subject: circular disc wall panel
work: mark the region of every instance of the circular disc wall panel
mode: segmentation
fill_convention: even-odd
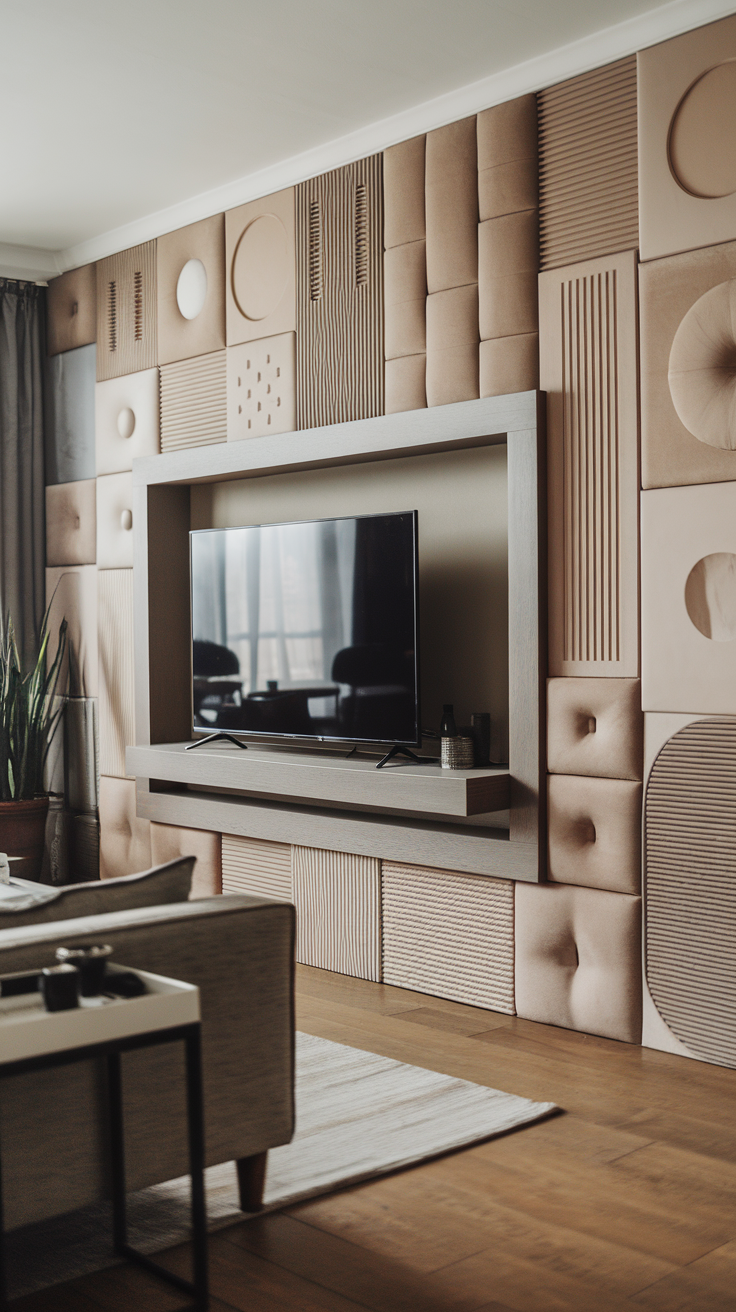
[[[202,312],[207,296],[208,282],[206,268],[200,259],[192,258],[185,263],[180,272],[177,283],[176,292],[176,299],[179,310],[183,317],[190,321],[194,319]]]
[[[680,730],[664,745],[653,766],[647,786],[645,812],[646,911],[645,922],[646,978],[655,1006],[671,1031],[697,1058],[736,1068],[736,718],[702,719]]]
[[[237,245],[232,266],[232,289],[234,298],[242,314],[249,320],[256,321],[264,319],[276,309],[284,294],[289,276],[289,247],[286,230],[277,215],[267,214],[258,217],[245,229]]]
[[[672,120],[669,137],[669,160],[674,178],[683,189],[693,196],[706,199],[722,198],[736,192],[736,61],[726,61],[707,71],[690,88],[680,102]]]
[[[707,445],[729,451],[736,450],[736,278],[714,286],[693,303],[681,321],[674,336],[668,364],[668,383],[673,404],[680,420],[692,435]]]

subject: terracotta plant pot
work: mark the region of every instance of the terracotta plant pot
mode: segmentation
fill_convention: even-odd
[[[11,864],[11,875],[35,881],[40,880],[44,850],[46,821],[49,805],[49,798],[46,796],[32,799],[0,802],[0,851],[12,856],[24,858]]]

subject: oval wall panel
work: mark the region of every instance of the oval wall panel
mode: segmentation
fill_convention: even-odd
[[[669,138],[669,157],[672,173],[679,185],[692,196],[709,199],[721,198],[736,193],[736,61],[730,60],[708,70],[693,84],[680,101],[671,124]]]
[[[289,245],[284,225],[276,215],[266,214],[258,217],[245,229],[237,245],[232,266],[232,285],[233,295],[240,311],[248,320],[261,321],[274,312],[285,292],[289,276]]]

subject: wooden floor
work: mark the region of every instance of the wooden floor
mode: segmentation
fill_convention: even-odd
[[[351,1309],[396,1312],[543,1312],[548,1309],[718,1312],[736,1308],[736,1072],[302,967],[298,978],[298,1027],[304,1031],[522,1095],[559,1104],[565,1115],[427,1164],[219,1232],[211,1241],[212,1312],[347,1312]],[[13,1312],[166,1312],[182,1306],[182,1298],[140,1273],[119,1267],[17,1302]],[[183,1273],[187,1252],[182,1248],[167,1254],[166,1262]]]

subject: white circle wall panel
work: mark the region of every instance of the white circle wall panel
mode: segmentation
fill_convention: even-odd
[[[646,980],[657,1011],[676,1037],[698,1058],[736,1068],[736,848],[736,719],[700,720],[679,730],[665,743],[652,767],[646,791],[645,823],[646,903],[645,930]]]
[[[736,192],[736,153],[733,148],[736,137],[736,61],[729,60],[710,69],[694,82],[681,101],[672,120],[669,141],[669,156],[671,169],[679,185],[693,196],[706,199],[723,198]]]
[[[224,215],[220,214],[165,235],[157,240],[157,295],[158,363],[164,365],[216,352],[225,347],[225,228]]]
[[[736,483],[729,482],[645,491],[641,498],[642,644],[642,701],[644,711],[736,714],[736,579],[732,557],[736,556]]]
[[[97,479],[97,569],[123,569],[133,567],[132,473],[126,472],[106,475]]]
[[[192,257],[184,265],[178,277],[176,288],[176,300],[180,313],[185,319],[190,321],[196,318],[203,310],[207,296],[208,282],[206,269],[201,260]]]
[[[157,454],[159,450],[159,374],[157,368],[108,380],[95,385],[95,441],[97,472],[106,475],[131,470],[133,458]]]

